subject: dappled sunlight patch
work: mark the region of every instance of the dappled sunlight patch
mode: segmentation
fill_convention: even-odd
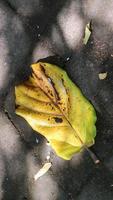
[[[57,21],[62,32],[64,39],[67,44],[69,48],[74,50],[76,47],[80,45],[83,36],[84,22],[84,21],[82,17],[81,18],[80,8],[79,4],[75,1],[71,1],[70,5],[66,8],[64,7],[58,15],[57,20]]]

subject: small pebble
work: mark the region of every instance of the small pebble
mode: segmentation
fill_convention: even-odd
[[[39,141],[36,137],[36,142],[38,145]]]
[[[68,57],[65,59],[68,61],[71,59]]]
[[[48,160],[50,160],[50,155],[49,155],[45,158]]]

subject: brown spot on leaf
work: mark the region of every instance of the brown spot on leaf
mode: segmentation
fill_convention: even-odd
[[[62,118],[56,117],[54,117],[56,123],[62,123],[63,122]]]
[[[57,101],[60,101],[61,100],[58,92],[55,87],[55,85],[53,81],[51,79],[51,84],[55,92],[56,97]]]
[[[41,63],[40,65],[41,69],[44,74],[45,74],[45,70],[43,65]]]
[[[15,109],[17,109],[21,106],[16,104],[15,107]]]
[[[37,77],[39,81],[43,81],[42,77],[38,77],[37,75]]]
[[[63,78],[61,79],[63,86],[64,84],[64,79]]]
[[[53,95],[51,91],[52,90],[48,90],[48,92],[53,98]]]

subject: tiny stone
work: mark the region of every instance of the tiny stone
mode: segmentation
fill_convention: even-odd
[[[68,61],[71,59],[68,57],[65,59]]]
[[[45,158],[48,160],[50,160],[50,155],[49,155]]]
[[[42,35],[38,34],[38,38],[39,37]]]
[[[108,98],[105,98],[106,103],[108,100]]]
[[[36,142],[38,145],[39,141],[36,137]]]
[[[39,25],[37,25],[37,29],[39,29]]]

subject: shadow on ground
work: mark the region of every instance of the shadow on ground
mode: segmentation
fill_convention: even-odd
[[[113,5],[112,1],[103,0],[95,0],[92,2],[88,0],[64,0],[57,1],[53,0],[30,0],[8,0],[4,1],[0,0],[0,5],[0,111],[0,194],[0,200],[25,200],[23,199],[33,200],[112,200],[113,194],[113,147],[113,127],[112,123],[113,111],[113,80],[113,18],[112,13]],[[70,77],[81,89],[87,98],[92,102],[96,109],[98,118],[97,125],[97,133],[96,142],[92,149],[99,157],[102,162],[99,166],[94,165],[87,152],[80,153],[74,156],[71,161],[65,161],[57,157],[51,148],[46,143],[48,142],[40,135],[35,133],[23,119],[15,115],[14,94],[14,86],[27,78],[30,73],[29,67],[30,63],[48,57],[49,62],[58,64],[66,70]],[[34,175],[43,165],[47,160],[49,154],[52,166],[48,173],[43,176],[36,183],[33,179]],[[86,25],[90,20],[92,24],[92,34],[86,46],[83,45],[84,30]],[[102,72],[107,72],[107,78],[104,80],[99,80],[98,74]],[[9,116],[4,112],[4,107],[8,110]]]

